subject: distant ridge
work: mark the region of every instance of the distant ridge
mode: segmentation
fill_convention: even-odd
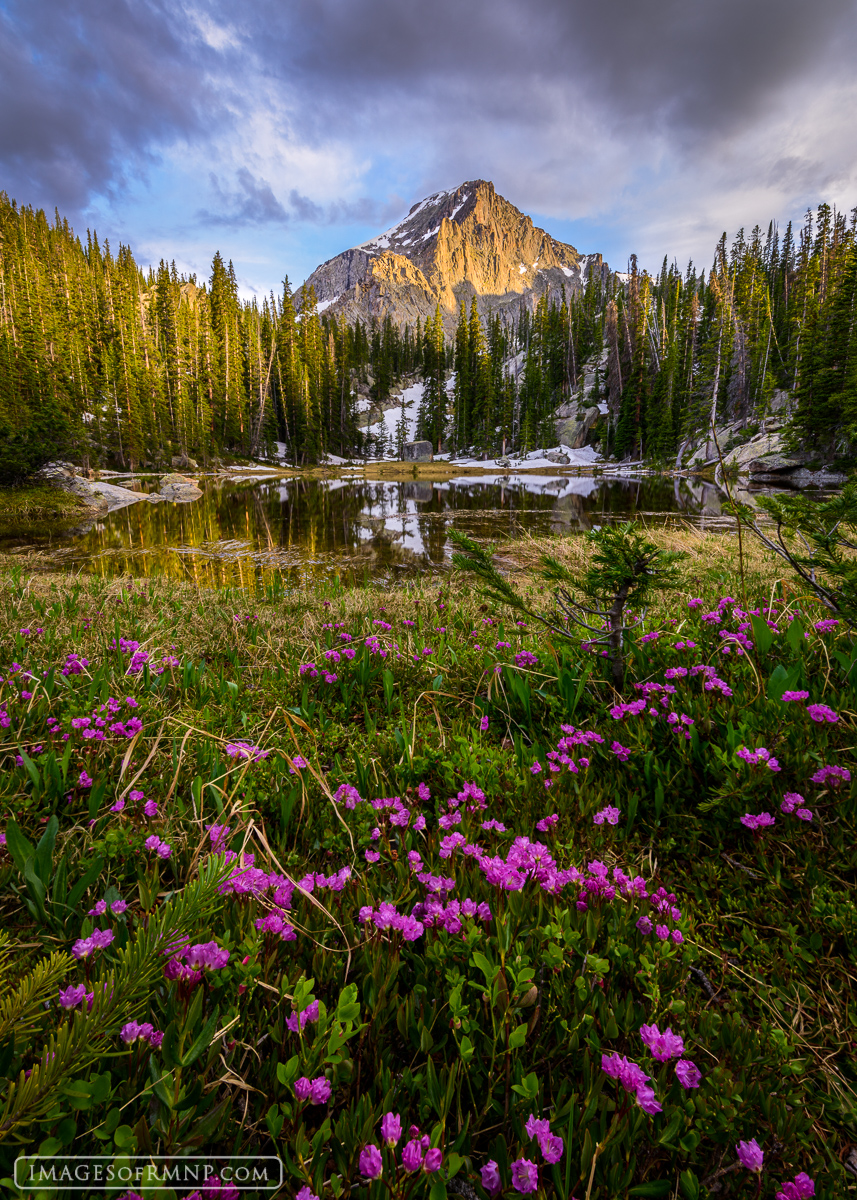
[[[398,325],[415,324],[418,317],[423,321],[440,305],[446,327],[454,326],[461,301],[468,309],[474,295],[481,315],[506,309],[533,308],[543,294],[554,296],[580,289],[594,272],[606,277],[610,270],[599,253],[582,256],[573,246],[557,241],[496,192],[492,182],[471,179],[452,191],[437,192],[414,205],[404,219],[373,239],[345,251],[316,268],[305,283],[314,287],[319,310],[344,315],[349,322],[389,316]]]

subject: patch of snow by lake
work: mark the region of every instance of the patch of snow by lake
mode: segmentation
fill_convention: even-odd
[[[405,389],[402,394],[402,398],[396,408],[386,410],[383,415],[383,420],[373,423],[369,428],[367,432],[375,438],[383,431],[387,439],[388,449],[385,459],[396,459],[395,448],[391,453],[389,447],[391,442],[395,444],[396,427],[400,418],[402,401],[404,401],[407,430],[407,441],[416,441],[416,427],[419,404],[422,398],[425,384],[421,381]]]
[[[546,457],[548,449],[566,454],[570,460],[567,466],[589,467],[600,461],[600,454],[590,446],[574,449],[561,445],[552,448],[535,450],[522,459],[516,457],[512,458],[512,470],[517,471],[540,469],[556,470],[558,466],[564,466],[567,464],[556,464]],[[469,466],[478,466],[488,469],[496,465],[496,459],[469,458],[465,456],[452,460],[454,465]]]
[[[439,490],[453,490],[458,487],[465,486],[483,487],[489,484],[499,485],[522,490],[534,495],[551,495],[558,499],[570,495],[588,496],[594,493],[603,483],[602,479],[591,476],[578,477],[558,476],[547,478],[522,475],[514,474],[487,474],[470,476],[462,475],[442,484],[436,482],[432,485]],[[486,466],[491,464],[480,464]]]

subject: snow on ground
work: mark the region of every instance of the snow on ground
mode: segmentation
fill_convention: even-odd
[[[567,464],[556,464],[546,457],[549,449],[567,454],[570,466],[589,467],[600,461],[600,454],[590,446],[574,449],[561,445],[556,447],[532,451],[523,458],[511,457],[512,469],[518,471],[522,470],[545,469],[555,470],[558,466]],[[497,459],[484,459],[464,456],[451,459],[451,464],[459,466],[477,466],[487,469],[497,465]]]
[[[424,382],[418,382],[405,389],[403,393],[407,426],[407,441],[416,441],[416,429],[418,409],[423,394]],[[379,421],[370,426],[367,432],[376,439],[383,430],[389,448],[391,444],[395,445],[396,429],[401,413],[401,401],[395,408],[386,410],[383,415],[383,421]],[[387,457],[396,458],[395,453],[391,453]]]

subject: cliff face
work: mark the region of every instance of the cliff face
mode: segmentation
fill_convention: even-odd
[[[608,273],[601,255],[581,256],[572,246],[556,241],[496,192],[490,181],[468,181],[453,191],[437,193],[416,204],[399,224],[368,242],[348,250],[317,268],[305,283],[314,287],[319,309],[344,314],[347,320],[391,317],[398,324],[415,324],[418,315],[424,322],[439,303],[448,329],[454,327],[462,299],[468,309],[474,295],[481,314],[523,305],[533,308],[543,293],[558,296],[564,286],[567,293],[580,288],[592,272]]]

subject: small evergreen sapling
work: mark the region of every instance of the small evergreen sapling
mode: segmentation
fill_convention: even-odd
[[[839,494],[825,501],[817,501],[801,495],[760,497],[758,504],[776,523],[776,533],[772,536],[769,529],[761,528],[755,514],[746,506],[734,502],[730,507],[732,513],[768,548],[785,560],[828,609],[853,630],[857,627],[857,492],[857,482],[851,480]]]
[[[451,530],[450,535],[457,549],[452,558],[454,566],[474,573],[481,579],[486,596],[526,614],[562,636],[572,638],[571,626],[580,626],[594,634],[591,643],[606,643],[609,651],[614,687],[621,689],[624,678],[624,655],[623,636],[629,627],[625,623],[625,609],[645,607],[654,591],[675,587],[680,580],[679,562],[687,556],[684,552],[659,550],[633,522],[617,526],[609,526],[589,532],[586,536],[594,550],[586,572],[579,578],[552,555],[542,555],[540,576],[553,586],[554,601],[563,619],[533,611],[493,564],[493,547],[482,547],[459,531]]]

